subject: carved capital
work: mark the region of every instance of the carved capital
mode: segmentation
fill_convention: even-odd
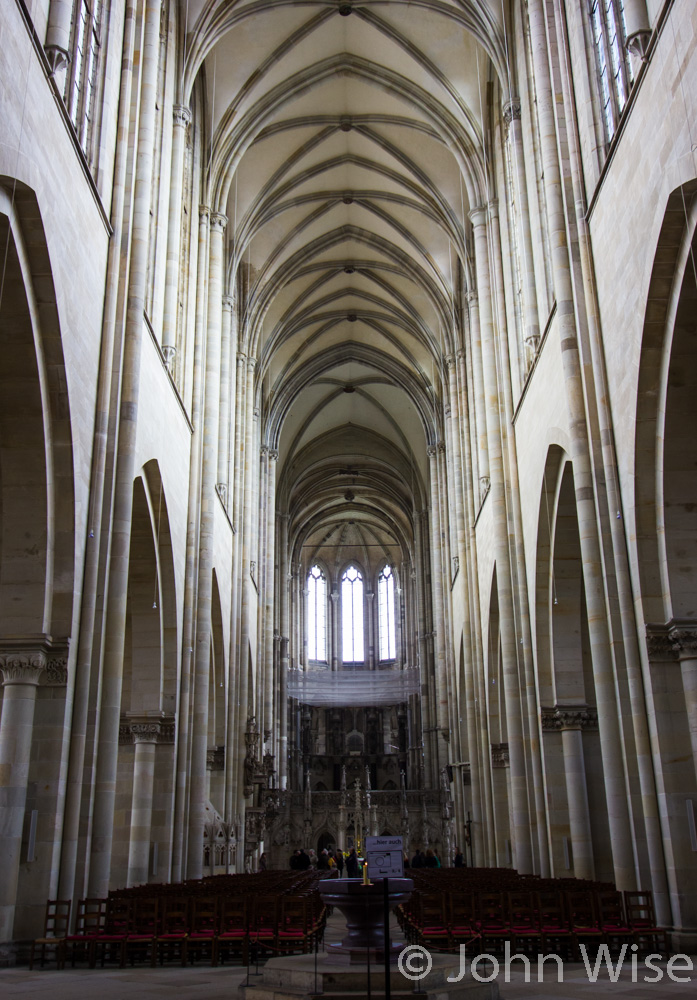
[[[590,706],[557,706],[543,707],[541,711],[541,720],[542,730],[549,732],[568,730],[579,730],[586,731],[597,730],[598,724],[597,709]]]
[[[521,103],[519,97],[513,97],[503,103],[503,115],[505,124],[507,129],[510,129],[512,121],[521,119]]]
[[[45,667],[45,662],[42,656],[23,655],[15,653],[8,656],[0,657],[0,669],[3,675],[4,686],[17,685],[38,686],[40,677]]]
[[[456,353],[456,357],[459,362],[464,363],[465,359],[465,353],[464,349],[459,349]]]
[[[175,127],[186,128],[190,123],[192,118],[191,111],[187,107],[180,105],[175,105],[173,108],[173,122]]]
[[[674,621],[670,625],[669,632],[669,636],[672,648],[674,652],[680,660],[687,659],[697,659],[697,622],[686,622]]]
[[[502,768],[510,765],[509,747],[508,743],[500,743],[498,744],[491,744],[491,755],[492,767],[497,768]]]
[[[199,223],[208,224],[210,219],[211,211],[209,206],[205,205],[199,205]]]
[[[45,635],[30,635],[0,638],[0,666],[5,686],[16,684],[37,686],[40,680],[48,683],[52,686],[60,686],[67,683],[68,640],[56,641]]]
[[[223,771],[225,763],[225,746],[215,746],[207,748],[206,767],[208,771]]]
[[[438,449],[436,445],[429,445],[427,448],[427,454],[429,458],[433,458],[437,455]]]
[[[257,359],[252,357],[247,357],[247,364],[250,370],[254,370],[256,367],[257,363]]]
[[[247,360],[247,356],[242,353],[237,353],[237,365],[240,367],[245,367]]]
[[[279,454],[278,450],[274,449],[269,449],[268,454],[269,461],[273,461],[274,462],[278,460]]]
[[[133,742],[136,744],[143,743],[157,743],[160,735],[160,724],[157,722],[130,722],[130,728]]]
[[[234,300],[233,296],[226,294],[222,295],[222,306],[224,310],[228,311],[232,311],[234,304]]]
[[[267,445],[261,445],[260,448],[260,457],[265,459],[268,455],[269,450]]]
[[[222,234],[227,226],[228,220],[227,216],[221,213],[215,212],[210,215],[210,226],[212,232],[217,232]]]
[[[675,660],[676,654],[672,639],[669,634],[670,624],[646,623],[646,638],[648,655],[651,660]]]
[[[469,213],[468,216],[473,226],[485,226],[487,222],[487,208],[483,205],[474,207]]]
[[[60,46],[55,45],[46,45],[45,52],[50,68],[50,75],[53,76],[62,69],[67,68],[71,61],[71,56],[69,52]]]
[[[447,355],[444,360],[448,369],[452,369],[455,364],[455,357],[452,355]]]

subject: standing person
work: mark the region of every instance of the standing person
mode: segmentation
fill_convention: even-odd
[[[311,861],[304,849],[300,849],[298,853],[299,854],[298,861],[298,869],[303,871],[308,870],[311,866]]]
[[[346,861],[346,873],[348,878],[359,878],[359,869],[358,858],[354,847],[352,848]]]
[[[424,866],[423,857],[422,852],[417,848],[410,864],[412,868],[420,868]]]
[[[337,869],[338,869],[339,877],[342,877],[344,868],[344,855],[342,849],[337,849],[335,856],[335,860]]]
[[[320,852],[318,857],[316,869],[325,871],[329,869],[329,854],[326,848]]]
[[[436,858],[432,849],[428,848],[426,852],[424,864],[424,867],[433,868],[438,867],[438,863]]]
[[[262,853],[259,859],[259,872],[263,872],[267,870],[267,860],[265,852]]]
[[[300,870],[300,850],[296,849],[292,855],[290,859],[289,866],[292,870]]]
[[[464,867],[464,857],[459,847],[456,846],[456,851],[454,859],[454,867],[459,868]]]

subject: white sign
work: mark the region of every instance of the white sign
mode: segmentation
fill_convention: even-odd
[[[368,868],[368,877],[377,879],[388,878],[400,878],[404,877],[403,837],[379,836],[367,836],[365,840],[365,851]]]

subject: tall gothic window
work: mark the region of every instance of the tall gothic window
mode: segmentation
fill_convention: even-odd
[[[364,638],[363,577],[357,568],[351,564],[341,577],[342,631],[342,658],[344,663],[364,663]]]
[[[390,566],[385,566],[378,577],[379,654],[380,661],[394,660],[396,655],[394,577]]]
[[[607,140],[612,139],[626,103],[632,78],[630,65],[626,57],[626,32],[623,0],[589,0],[591,22],[600,82],[601,99]]]
[[[101,41],[102,19],[102,0],[75,0],[73,11],[71,60],[65,82],[65,102],[71,119],[75,127],[81,146],[89,158],[93,130]]]
[[[314,564],[308,575],[308,659],[318,661],[327,661],[326,613],[327,591],[326,579],[320,567]]]

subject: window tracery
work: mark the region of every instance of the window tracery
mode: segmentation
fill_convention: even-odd
[[[363,576],[355,565],[350,565],[343,574],[341,578],[342,649],[342,657],[343,663],[364,663],[365,658],[364,649],[364,639]]]
[[[396,655],[395,601],[394,578],[391,567],[387,564],[378,576],[378,621],[379,643],[379,657],[380,661],[394,660]]]
[[[606,136],[609,142],[615,134],[621,115],[626,104],[632,80],[631,66],[626,56],[626,29],[623,0],[590,0],[589,9],[600,84],[600,92]]]
[[[310,660],[326,662],[327,658],[326,604],[327,596],[327,584],[325,575],[317,564],[310,569],[307,580],[308,594],[308,656]]]
[[[71,28],[71,59],[65,82],[64,100],[71,120],[76,130],[81,147],[89,159],[92,146],[98,77],[102,39],[103,8],[102,0],[76,0],[73,10],[73,18]]]

